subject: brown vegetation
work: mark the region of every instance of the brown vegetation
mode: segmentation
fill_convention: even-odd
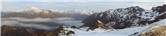
[[[146,32],[141,32],[139,36],[166,36],[166,25],[161,25],[163,26],[156,26],[152,27],[150,31]]]
[[[38,29],[29,28],[17,27],[4,25],[4,26],[1,27],[2,32],[1,33],[2,36],[60,36],[59,32],[60,33],[65,33],[65,31],[69,31],[66,33],[69,33],[65,35],[67,35],[74,34],[73,30],[71,34],[71,31],[65,30],[64,31],[63,27],[61,27],[54,29],[50,31],[46,30]]]

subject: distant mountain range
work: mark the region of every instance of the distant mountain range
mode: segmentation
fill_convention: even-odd
[[[68,13],[57,11],[55,11],[44,9],[39,8],[35,7],[32,7],[25,9],[21,11],[5,12],[2,12],[2,18],[7,17],[17,17],[30,18],[35,18],[39,17],[44,18],[49,18],[62,17],[72,16],[77,14],[77,16],[87,16],[87,15],[79,13]]]

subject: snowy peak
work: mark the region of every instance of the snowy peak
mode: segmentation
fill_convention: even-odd
[[[43,9],[36,7],[29,7],[27,8],[23,11],[27,12],[40,13],[50,13],[52,11],[44,9]]]
[[[36,12],[42,12],[42,9],[35,7],[30,7],[29,10]]]

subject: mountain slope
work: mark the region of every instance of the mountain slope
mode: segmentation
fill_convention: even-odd
[[[80,27],[85,27],[96,28],[94,27],[98,28],[96,26],[92,27],[90,26],[97,25],[96,23],[98,19],[99,20],[104,23],[104,27],[107,27],[108,29],[111,28],[117,29],[121,29],[133,26],[140,26],[153,23],[154,22],[156,22],[162,19],[165,19],[166,13],[165,12],[166,10],[162,10],[162,12],[159,12],[159,10],[153,10],[154,11],[150,10],[146,10],[138,6],[134,6],[132,7],[124,8],[120,8],[112,10],[108,10],[104,12],[99,13],[95,13],[83,20],[83,21],[81,22],[85,24]],[[160,7],[166,7],[164,5]],[[159,8],[162,9],[166,9],[164,8]],[[157,9],[159,7],[155,8]]]

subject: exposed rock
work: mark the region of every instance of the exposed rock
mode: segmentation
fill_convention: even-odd
[[[108,29],[108,28],[104,23],[99,20],[96,20],[96,23],[91,25],[87,30],[88,31],[89,30],[93,30],[100,27],[103,28]]]
[[[91,27],[96,24],[96,21],[99,20],[104,23],[104,25],[107,29],[112,28],[117,29],[121,29],[133,26],[140,26],[152,23],[160,20],[155,20],[159,18],[159,15],[162,19],[165,15],[160,15],[159,12],[145,11],[144,9],[137,6],[133,6],[135,7],[121,8],[113,10],[108,10],[104,12],[99,13],[95,13],[83,20],[83,21],[81,22],[85,24],[80,27]],[[97,28],[96,26],[95,28]]]
[[[65,34],[68,36],[74,36],[72,35],[76,33],[73,31],[69,31]]]
[[[159,21],[163,19],[166,19],[166,13],[164,13],[160,15],[155,17],[154,19],[156,19],[150,22],[155,22]]]
[[[69,28],[78,28],[76,26],[72,26]]]
[[[166,4],[163,4],[165,5],[154,7],[153,6],[151,10],[153,10],[155,12],[160,12],[161,13],[166,12]]]

